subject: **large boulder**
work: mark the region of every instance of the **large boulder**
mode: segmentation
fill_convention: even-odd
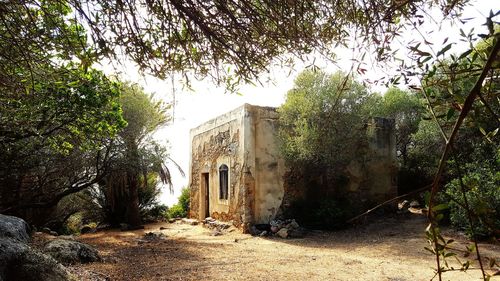
[[[99,254],[98,251],[89,245],[76,241],[61,239],[56,239],[48,242],[44,247],[44,252],[63,264],[86,263],[90,262],[101,261],[102,259]]]
[[[0,238],[0,280],[8,281],[12,280],[39,281],[63,281],[72,280],[71,276],[65,268],[55,260],[48,256],[34,250],[26,244],[12,238],[4,238]]]
[[[30,228],[28,224],[22,219],[17,217],[4,215],[0,214],[0,238],[11,238],[24,243],[28,243],[30,239]]]

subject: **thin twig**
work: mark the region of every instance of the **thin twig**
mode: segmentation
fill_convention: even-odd
[[[440,160],[437,171],[432,184],[429,206],[428,218],[431,223],[431,229],[436,251],[436,260],[438,268],[438,272],[439,280],[441,280],[441,272],[438,248],[438,241],[435,226],[436,222],[434,214],[432,210],[437,193],[439,190],[439,184],[451,149],[454,141],[463,122],[472,108],[473,103],[480,92],[481,91],[483,82],[492,66],[492,65],[495,60],[500,49],[500,40],[497,39],[479,77],[474,86],[469,93],[465,101],[459,116],[447,141]]]

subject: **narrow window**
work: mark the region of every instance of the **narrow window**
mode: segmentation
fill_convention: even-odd
[[[219,167],[219,179],[220,189],[219,198],[227,200],[228,198],[228,166],[224,164]]]

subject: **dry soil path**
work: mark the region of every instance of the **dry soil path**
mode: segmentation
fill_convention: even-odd
[[[91,277],[106,277],[112,280],[285,280],[386,280],[396,281],[429,280],[433,277],[434,259],[424,248],[427,244],[423,232],[427,223],[423,217],[405,217],[378,219],[368,224],[337,232],[312,232],[304,239],[287,239],[254,237],[234,231],[220,236],[211,236],[211,231],[201,226],[191,226],[178,223],[170,224],[165,223],[147,225],[144,230],[125,232],[111,230],[92,234],[82,235],[77,239],[97,247],[105,258],[105,262],[73,267],[72,271],[87,279]],[[443,280],[480,280],[479,270],[470,270],[466,272],[446,272]],[[500,258],[500,245],[481,244],[480,248],[485,256]],[[144,232],[161,232],[167,237],[150,241],[143,240]],[[446,234],[457,240],[455,247],[463,250],[466,240],[461,236],[450,231]],[[491,280],[500,280],[499,276]]]

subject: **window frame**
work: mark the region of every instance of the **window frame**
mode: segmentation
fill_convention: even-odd
[[[219,197],[218,195],[219,200],[228,200],[229,198],[229,169],[228,165],[224,164],[221,164],[218,169],[219,175]]]

